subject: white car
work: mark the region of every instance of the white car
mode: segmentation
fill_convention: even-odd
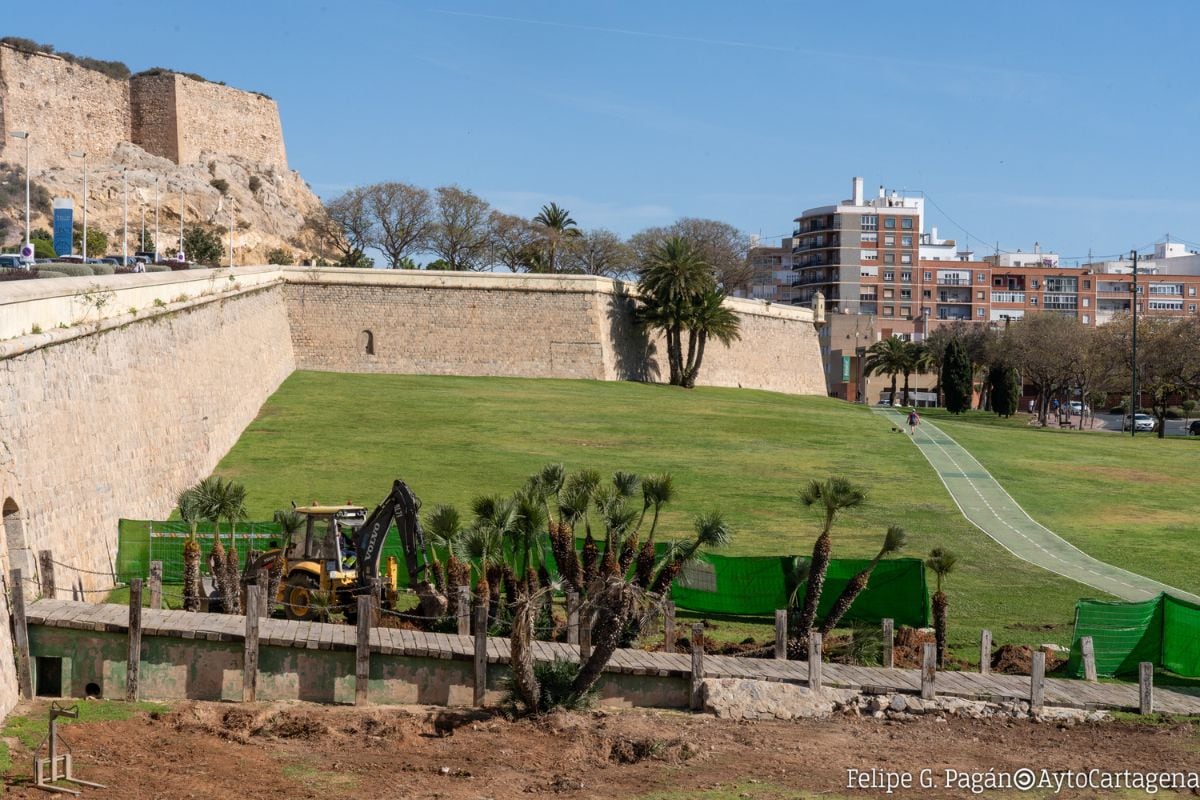
[[[1157,420],[1152,416],[1147,414],[1140,413],[1133,415],[1133,424],[1136,431],[1154,432],[1157,428]],[[1129,414],[1124,417],[1123,430],[1126,431],[1131,430],[1131,419]]]
[[[1075,400],[1069,402],[1069,408],[1072,415],[1080,416],[1090,412],[1090,408],[1081,401],[1073,401]]]

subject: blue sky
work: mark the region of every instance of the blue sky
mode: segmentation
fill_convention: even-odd
[[[1035,240],[1067,257],[1117,253],[1171,236],[1200,243],[1197,140],[1200,118],[1194,59],[1199,3],[727,2],[506,2],[363,0],[265,0],[173,2],[57,0],[52,11],[42,3],[6,3],[0,33],[37,39],[76,53],[125,61],[133,70],[162,65],[267,93],[279,101],[290,164],[325,198],[357,183],[393,178],[431,187],[452,182],[472,189],[506,211],[529,215],[551,199],[567,206],[583,227],[608,227],[624,235],[683,216],[714,217],[767,237],[785,233],[800,210],[847,197],[852,175],[863,175],[867,186],[924,191],[933,202],[928,218],[946,236],[1029,250]]]

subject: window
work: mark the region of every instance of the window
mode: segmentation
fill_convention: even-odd
[[[894,234],[886,234],[884,238],[884,245],[890,247],[895,246],[896,238]]]
[[[901,253],[901,264],[911,264],[912,261],[912,257],[911,253]]]
[[[1081,318],[1082,323],[1086,325],[1086,324],[1090,324],[1090,319],[1089,315],[1083,315]]]
[[[913,238],[911,234],[907,235],[903,235],[901,238],[901,247],[911,247],[913,243]]]
[[[911,283],[912,279],[912,274],[910,270],[905,270],[901,272],[901,282]]]
[[[360,348],[367,356],[375,356],[375,345],[373,332],[369,330],[365,330],[360,333],[359,340]]]
[[[910,300],[912,296],[912,292],[911,289],[900,289],[900,295],[901,299]]]
[[[977,275],[977,282],[981,284],[986,283],[986,273],[980,272]]]
[[[885,217],[884,221],[884,225],[885,229],[891,230],[895,230],[896,226],[896,221],[894,217]]]
[[[911,317],[911,306],[901,306],[901,316],[907,317]]]
[[[1188,304],[1188,311],[1191,313],[1196,313],[1197,309],[1197,305],[1195,303],[1192,303]]]
[[[928,281],[932,280],[932,273],[929,271],[925,271],[924,274],[924,281]]]
[[[1152,295],[1182,295],[1182,284],[1151,284],[1148,292]]]
[[[861,250],[861,258],[864,260],[878,260],[879,255],[877,250]]]
[[[1155,300],[1153,299],[1149,301],[1149,309],[1154,310],[1171,310],[1178,311],[1182,310],[1183,304],[1181,300]]]
[[[1030,305],[1035,306],[1039,303],[1036,296],[1030,296],[1029,300],[1030,304]]]
[[[860,241],[864,243],[877,243],[878,239],[878,234],[875,232],[864,232],[860,234]]]
[[[925,299],[931,299],[931,290],[927,289],[922,291],[922,298]]]
[[[985,300],[985,292],[983,291],[978,291],[977,294],[977,300],[981,301]]]
[[[889,281],[889,282],[894,280],[894,270],[885,270],[883,277],[884,281]]]
[[[890,288],[886,288],[884,291],[884,299],[892,299],[894,296],[894,290]]]
[[[923,307],[922,312],[924,316],[929,317],[931,314],[931,309],[928,307]]]
[[[1031,288],[1035,289],[1039,288],[1039,282],[1036,278],[1031,280]]]
[[[861,226],[863,230],[876,230],[878,217],[875,215],[862,215],[861,220]]]
[[[883,316],[894,316],[894,310],[893,306],[883,306]]]
[[[985,313],[985,309],[981,307],[977,309],[977,317],[982,318],[984,317]]]
[[[1091,287],[1091,280],[1085,279],[1083,282],[1083,288],[1086,289],[1090,289]]]
[[[884,253],[884,264],[894,264],[896,260],[895,254],[890,252]]]
[[[1197,293],[1196,286],[1188,286],[1188,297],[1195,297]]]
[[[902,219],[902,229],[907,230],[912,230],[914,226],[913,225],[913,219],[910,217],[906,217]]]
[[[1082,305],[1086,308],[1090,306],[1090,298],[1084,297],[1082,300]]]

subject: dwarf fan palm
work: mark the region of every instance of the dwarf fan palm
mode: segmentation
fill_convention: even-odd
[[[948,599],[943,590],[943,584],[946,578],[953,570],[957,562],[957,556],[947,549],[939,547],[931,551],[930,555],[926,561],[926,565],[936,574],[936,590],[932,600],[934,619],[935,637],[937,649],[937,660],[939,667],[944,667],[945,657],[947,625]]]
[[[824,635],[833,630],[858,597],[866,588],[874,569],[883,558],[902,549],[906,543],[906,534],[900,526],[890,526],[886,532],[884,541],[880,550],[867,566],[851,579],[840,594],[821,625],[820,632]]]
[[[806,641],[812,628],[827,572],[831,555],[831,529],[836,516],[843,511],[861,505],[866,499],[865,490],[843,477],[833,476],[824,481],[812,480],[800,494],[800,502],[806,506],[817,506],[823,511],[823,523],[821,532],[814,544],[803,605],[801,611],[796,636]]]

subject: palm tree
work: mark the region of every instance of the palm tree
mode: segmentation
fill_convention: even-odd
[[[897,375],[906,369],[908,361],[907,343],[897,335],[879,341],[867,347],[863,368],[865,376],[878,375],[888,375],[891,379],[891,387],[890,402],[895,406],[897,402]]]
[[[682,333],[696,299],[715,289],[716,285],[711,271],[698,250],[686,239],[676,236],[662,242],[652,253],[639,273],[642,305],[639,310],[639,320],[649,327],[662,330],[666,340],[671,385],[683,385],[685,373]]]
[[[567,210],[558,206],[554,201],[548,205],[544,205],[539,213],[533,218],[533,222],[541,229],[547,248],[546,271],[554,274],[557,270],[557,259],[559,246],[564,239],[578,237],[581,233],[575,221]]]
[[[189,527],[189,533],[183,547],[184,571],[184,596],[183,607],[185,611],[199,612],[202,589],[200,577],[200,569],[201,549],[196,536],[197,527],[202,518],[202,511],[195,487],[182,491],[176,500],[181,518]]]
[[[222,517],[222,498],[226,491],[224,480],[217,476],[210,476],[203,479],[192,488],[197,515],[214,525],[213,541],[208,558],[208,569],[217,589],[223,608],[231,592],[226,580],[226,552],[220,533],[220,524]]]
[[[642,483],[643,495],[643,519],[647,510],[654,509],[650,528],[647,538],[638,555],[635,576],[635,584],[643,588],[648,588],[653,578],[656,556],[654,539],[662,507],[671,501],[674,495],[673,477],[668,473],[646,476]]]
[[[267,591],[268,617],[273,609],[282,579],[286,560],[293,540],[295,536],[305,524],[304,517],[292,510],[276,510],[273,516],[274,521],[279,525],[283,540],[279,556],[273,562],[269,573]]]
[[[235,537],[236,522],[246,520],[246,490],[243,484],[227,481],[220,496],[220,514],[230,525],[230,545],[225,554],[226,561],[225,565],[226,579],[230,593],[225,605],[226,613],[241,614],[241,573]]]
[[[706,343],[709,336],[713,336],[727,346],[740,337],[740,320],[736,313],[724,304],[725,294],[714,286],[696,298],[691,305],[686,323],[689,331],[689,344],[682,384],[685,388],[693,388],[699,373],[705,350]]]
[[[904,378],[902,400],[902,405],[908,405],[909,401],[910,376],[914,373],[922,373],[931,370],[934,364],[933,354],[923,344],[915,342],[904,342],[904,359],[901,372]]]
[[[800,501],[806,507],[817,505],[823,510],[823,523],[821,532],[814,544],[808,579],[796,637],[806,642],[813,627],[831,556],[831,527],[837,515],[842,511],[862,505],[866,498],[866,491],[843,477],[833,476],[824,481],[812,480],[800,495]]]
[[[866,588],[874,569],[883,558],[902,549],[906,543],[906,534],[900,526],[890,526],[886,532],[884,542],[878,554],[869,562],[867,566],[853,577],[846,585],[821,625],[820,631],[824,636],[834,629],[859,596]]]
[[[440,558],[440,553],[445,552],[448,558],[455,555],[462,535],[460,515],[454,507],[447,505],[438,505],[426,516],[425,529],[434,585],[439,591],[447,594],[450,609],[449,613],[452,617],[457,606],[457,593],[448,590],[446,569]]]
[[[937,651],[937,661],[939,668],[944,668],[946,643],[948,599],[943,590],[943,583],[946,577],[952,572],[957,561],[957,556],[947,549],[939,547],[934,549],[926,561],[926,565],[936,574],[936,590],[932,600],[934,618],[935,636]]]
[[[715,510],[699,514],[693,522],[694,537],[690,540],[674,544],[662,560],[662,564],[650,588],[652,593],[665,597],[669,591],[673,581],[686,564],[697,557],[704,548],[718,548],[727,545],[733,532],[721,512]]]

